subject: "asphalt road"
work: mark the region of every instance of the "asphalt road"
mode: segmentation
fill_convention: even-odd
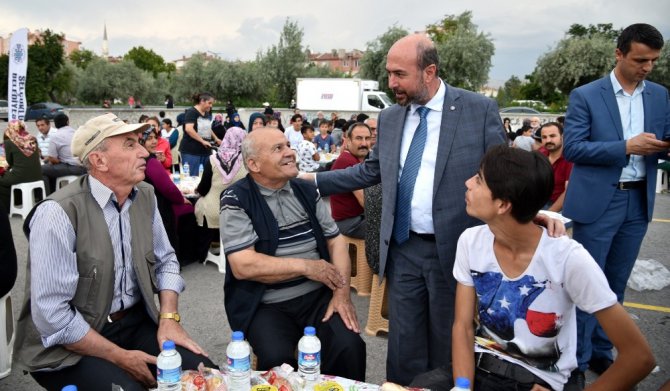
[[[216,266],[211,264],[192,264],[182,270],[188,289],[180,296],[180,310],[184,327],[200,345],[206,348],[215,363],[224,363],[225,348],[230,339],[231,332],[225,317],[223,305],[223,287],[224,275],[217,272]],[[659,368],[645,379],[638,387],[639,391],[658,390],[663,383],[670,380],[670,347],[669,341],[670,307],[670,286],[662,290],[638,292],[628,289],[626,298],[627,302],[654,306],[650,309],[626,308],[646,336],[654,352]],[[640,251],[640,259],[655,259],[670,270],[670,194],[657,194],[654,217]],[[365,335],[363,337],[367,344],[367,382],[381,384],[385,377],[386,340],[383,336],[372,337]],[[13,311],[16,319],[22,302],[25,279],[27,243],[21,229],[22,219],[14,216],[11,220],[14,239],[19,259],[19,272],[17,282],[12,291]],[[29,375],[25,375],[15,368],[7,378],[0,380],[0,390],[26,391],[40,389]],[[369,299],[353,295],[362,330],[366,322]],[[587,378],[593,380],[593,374],[589,373]]]

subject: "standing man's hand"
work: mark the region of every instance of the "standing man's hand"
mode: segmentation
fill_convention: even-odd
[[[298,176],[299,179],[301,179],[309,181],[313,183],[315,183],[316,174],[312,173],[299,173]]]
[[[640,134],[631,138],[626,141],[626,154],[628,155],[632,154],[637,155],[648,155],[664,151],[670,149],[670,141],[666,141],[658,140],[654,134],[646,132]]]
[[[162,343],[171,339],[175,344],[188,349],[194,353],[208,357],[208,354],[194,341],[190,337],[179,323],[172,319],[161,319],[159,322],[159,327],[157,333],[157,337],[159,346],[162,350]]]

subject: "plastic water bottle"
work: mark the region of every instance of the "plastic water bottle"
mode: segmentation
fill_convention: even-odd
[[[61,391],[76,391],[78,390],[76,385],[68,385],[64,387],[63,387]]]
[[[455,386],[450,390],[452,391],[470,391],[470,380],[467,378],[463,377],[459,377],[457,378],[456,379]]]
[[[157,375],[158,391],[181,391],[181,368],[182,360],[180,354],[175,349],[175,345],[173,341],[167,339],[162,346],[163,350],[159,355],[157,359]]]
[[[189,177],[190,175],[190,167],[188,163],[185,163],[183,166],[183,172],[185,177]]]
[[[200,164],[199,166],[198,175],[201,179],[204,171],[204,169],[203,164]]]
[[[250,361],[251,351],[249,344],[244,339],[244,333],[241,331],[234,331],[232,334],[232,340],[228,345],[226,351],[228,370],[228,377],[229,381],[228,388],[229,391],[248,391],[251,387],[251,365]]]
[[[327,153],[331,152],[330,151],[330,146],[327,142],[325,145],[324,151]]]
[[[320,355],[321,345],[320,341],[316,335],[315,328],[311,326],[307,326],[304,330],[304,336],[299,340],[298,347],[298,373],[308,382],[313,382],[317,381],[320,375]]]

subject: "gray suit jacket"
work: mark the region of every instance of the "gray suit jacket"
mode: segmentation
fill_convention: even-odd
[[[479,94],[452,87],[445,83],[446,89],[442,117],[434,179],[433,203],[432,207],[434,227],[439,258],[445,278],[450,281],[458,238],[466,228],[481,224],[479,220],[469,217],[465,211],[465,181],[478,171],[480,160],[488,148],[506,141],[496,102]],[[364,163],[342,170],[319,173],[316,179],[322,196],[373,186],[381,181],[383,190],[382,217],[380,236],[380,278],[384,274],[394,222],[401,144],[405,118],[410,106],[403,107],[396,104],[380,113],[378,120],[378,133],[377,142],[369,157]]]

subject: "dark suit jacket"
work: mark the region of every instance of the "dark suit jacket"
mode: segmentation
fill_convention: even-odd
[[[629,158],[626,154],[626,141],[623,135],[622,123],[609,73],[603,78],[573,90],[570,96],[565,125],[563,154],[566,159],[574,163],[570,178],[563,209],[564,215],[578,222],[587,224],[595,221],[606,212],[621,176],[622,169],[628,164]],[[655,83],[646,81],[643,93],[644,117],[644,131],[654,133],[657,139],[670,138],[670,101],[667,89]],[[645,156],[647,184],[647,219],[652,219],[655,194],[657,161],[665,154]]]
[[[481,158],[489,147],[504,143],[506,139],[504,133],[496,102],[479,94],[452,87],[445,84],[446,88],[439,139],[438,154],[436,161],[432,209],[434,227],[439,258],[445,278],[451,279],[457,241],[464,229],[482,223],[465,213],[465,181],[478,171]],[[378,135],[377,142],[369,157],[364,163],[342,170],[319,173],[317,177],[318,186],[322,195],[345,192],[371,186],[381,181],[383,190],[380,241],[380,277],[384,275],[389,246],[392,239],[398,180],[401,142],[405,118],[410,106],[404,107],[396,104],[381,112],[378,119]]]

